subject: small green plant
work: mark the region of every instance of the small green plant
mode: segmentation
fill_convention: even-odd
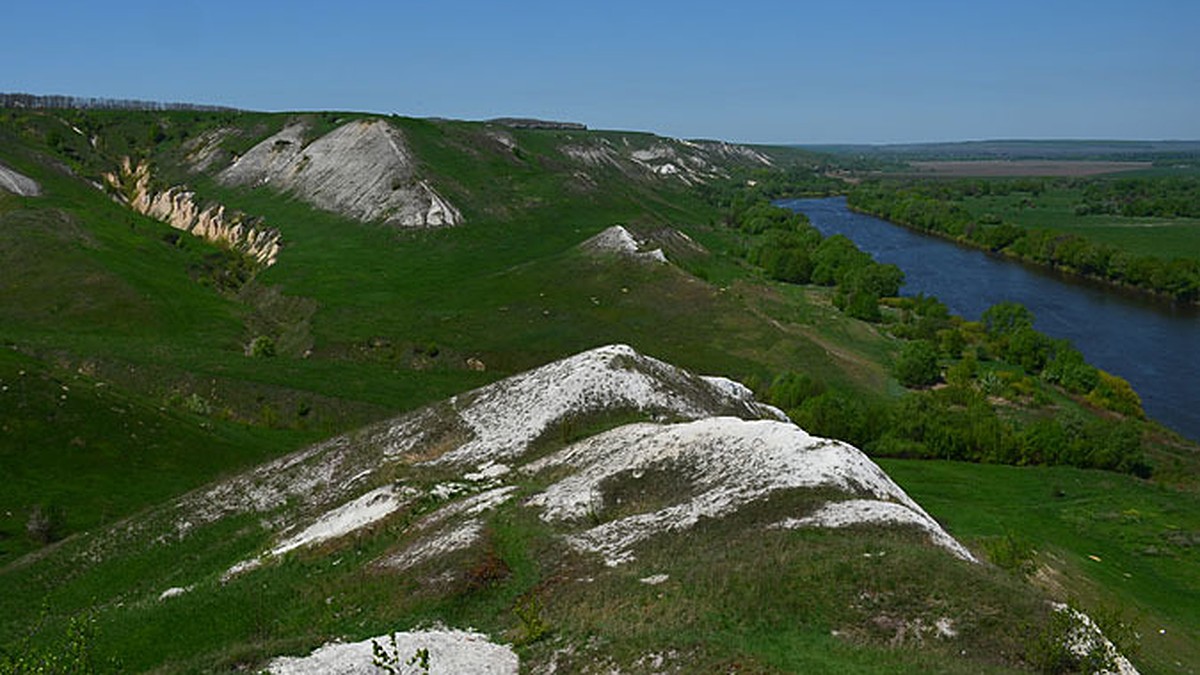
[[[276,346],[274,340],[268,336],[261,335],[254,338],[250,343],[247,349],[247,354],[254,358],[270,358],[276,356]]]
[[[212,406],[206,399],[198,394],[193,392],[188,397],[184,398],[182,404],[185,410],[194,414],[201,415],[208,415],[212,413]]]
[[[1007,571],[1026,576],[1034,572],[1034,565],[1033,560],[1035,552],[1031,543],[1027,540],[1010,531],[1001,536],[986,540],[983,545],[989,559],[992,563]]]
[[[0,648],[0,675],[19,675],[49,673],[89,674],[101,672],[118,672],[122,666],[113,659],[101,659],[95,654],[96,630],[96,620],[91,614],[74,616],[68,622],[62,636],[56,638],[47,646],[34,646],[33,637],[44,631],[48,618],[48,610],[44,607],[32,633],[28,635],[10,652]]]
[[[539,599],[532,594],[519,598],[512,611],[521,623],[522,635],[518,641],[521,644],[528,644],[538,641],[550,633],[552,627],[542,616],[542,605]]]
[[[407,673],[415,673],[426,675],[430,674],[430,653],[428,648],[419,648],[412,655],[402,662],[402,656],[395,633],[389,635],[390,649],[373,638],[371,641],[373,655],[372,664],[376,668],[392,675],[403,675]],[[415,668],[411,671],[409,667]]]

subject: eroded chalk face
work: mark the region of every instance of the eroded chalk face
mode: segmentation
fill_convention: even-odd
[[[266,186],[295,196],[319,208],[366,222],[380,222],[403,227],[436,227],[459,225],[463,220],[459,210],[439,194],[418,172],[418,164],[401,131],[383,119],[350,121],[313,140],[308,139],[308,126],[303,122],[292,124],[255,145],[221,172],[217,177],[225,184],[252,187]]]
[[[526,502],[542,510],[541,517],[548,522],[569,523],[604,521],[568,535],[568,541],[576,548],[601,554],[609,566],[633,560],[635,545],[658,534],[688,529],[701,519],[726,516],[777,491],[801,489],[832,489],[840,497],[827,500],[814,511],[771,524],[775,527],[841,527],[858,523],[914,525],[928,532],[932,541],[965,561],[975,558],[947,533],[872,461],[851,445],[811,436],[789,422],[716,417],[678,424],[637,424],[621,427],[570,446],[522,469],[532,475],[551,468],[569,467],[576,470]],[[634,495],[622,503],[621,491]],[[639,482],[643,487],[630,489],[630,484]]]

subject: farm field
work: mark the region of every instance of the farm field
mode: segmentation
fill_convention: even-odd
[[[1118,161],[1058,160],[935,160],[910,162],[914,175],[936,177],[1083,177],[1149,169],[1153,166],[1151,162]]]
[[[1016,193],[1000,196],[983,195],[964,197],[960,204],[978,218],[989,214],[997,216],[1004,221],[1024,227],[1043,228],[1079,235],[1098,242],[1111,245],[1134,254],[1164,258],[1185,257],[1200,258],[1200,218],[1135,217],[1103,214],[1078,215],[1074,209],[1081,201],[1080,189],[1072,186],[1052,185],[1039,194]]]

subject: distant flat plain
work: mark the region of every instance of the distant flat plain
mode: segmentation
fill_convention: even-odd
[[[940,161],[917,161],[909,162],[914,174],[935,177],[1025,177],[1034,176],[1057,177],[1079,177],[1148,169],[1153,166],[1151,162],[1119,161],[1028,160],[944,160]]]

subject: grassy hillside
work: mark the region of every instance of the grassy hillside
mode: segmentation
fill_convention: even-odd
[[[1001,672],[1030,665],[1012,653],[1030,636],[1020,617],[1047,618],[1040,589],[993,566],[964,573],[907,534],[867,529],[848,535],[746,529],[797,506],[785,501],[660,541],[634,567],[616,570],[560,549],[547,525],[516,508],[501,508],[487,518],[487,545],[464,552],[454,567],[465,574],[431,590],[414,580],[383,577],[363,563],[390,546],[381,534],[402,532],[418,509],[367,537],[296,555],[260,578],[220,584],[214,574],[267,544],[253,518],[231,519],[177,543],[156,515],[167,500],[292,450],[597,345],[620,342],[698,373],[727,375],[767,392],[776,374],[802,372],[857,402],[893,399],[905,391],[890,373],[901,344],[886,323],[859,322],[834,307],[834,290],[772,281],[742,255],[752,241],[722,221],[724,214],[693,188],[705,163],[725,174],[754,165],[750,157],[636,133],[514,129],[492,124],[391,118],[418,159],[420,175],[463,212],[464,226],[408,231],[349,219],[264,187],[228,187],[217,178],[220,168],[293,120],[304,119],[313,138],[363,114],[335,112],[299,115],[225,112],[0,111],[0,161],[41,184],[42,197],[0,196],[0,474],[7,479],[0,503],[0,646],[58,645],[72,616],[94,615],[96,654],[120,658],[131,670],[197,671],[259,664],[271,654],[302,652],[337,634],[357,638],[436,619],[478,628],[519,643],[523,657],[546,660],[564,645],[596,637],[597,651],[561,656],[569,666],[595,661],[630,667],[648,653],[678,651],[705,670],[869,672]],[[1010,531],[1065,561],[1057,568],[1078,581],[1059,589],[1093,607],[1114,603],[1140,612],[1144,637],[1156,620],[1179,640],[1143,640],[1147,673],[1193,661],[1197,627],[1186,610],[1196,602],[1195,492],[1102,473],[1116,487],[1084,516],[1050,511],[1035,498],[1057,481],[1088,482],[1093,474],[1063,469],[1010,470],[959,464],[893,462],[899,481],[982,555],[989,539]],[[247,213],[283,233],[279,263],[266,268],[130,210],[98,185],[126,157],[151,162],[155,186],[187,185],[200,200]],[[974,621],[969,649],[983,655],[960,663],[940,641],[896,638],[906,624],[871,619],[898,613],[935,621],[940,610]],[[670,265],[584,251],[578,245],[617,222],[667,254]],[[72,558],[114,536],[131,516],[154,526],[92,567],[77,567]],[[555,638],[521,642],[536,621],[512,610],[534,597]],[[1117,528],[1162,554],[1096,549]],[[197,579],[216,590],[159,603],[158,592]],[[1102,559],[1125,560],[1134,582],[1083,562],[1093,547]],[[998,486],[985,500],[955,490],[987,482]],[[660,588],[637,581],[661,570],[675,580]],[[196,150],[214,147],[211,166],[197,169]],[[412,478],[430,484],[446,476],[417,473]],[[946,570],[930,587],[928,569]]]
[[[701,282],[673,266],[649,267],[620,259],[588,257],[573,247],[616,221],[649,233],[662,226],[683,226],[716,250],[693,255],[690,264],[728,278],[745,273],[725,254],[723,234],[707,226],[715,215],[679,182],[629,178],[627,167],[589,167],[591,184],[575,186],[577,169],[556,148],[567,142],[658,143],[651,135],[484,128],[479,124],[398,120],[438,187],[463,204],[468,224],[456,229],[408,232],[356,222],[265,191],[230,190],[181,162],[187,141],[224,128],[223,149],[237,154],[284,125],[290,116],[264,114],[4,111],[0,160],[42,184],[43,196],[25,199],[1,192],[0,337],[13,353],[5,362],[4,383],[22,382],[21,369],[41,384],[6,390],[4,412],[14,432],[4,440],[5,463],[26,478],[5,495],[5,556],[31,549],[22,527],[35,505],[53,505],[67,514],[62,535],[114,518],[272,454],[598,344],[621,340],[697,369],[762,379],[799,359],[834,380],[844,375],[814,341],[784,334],[768,320],[748,310],[745,296]],[[284,232],[282,264],[258,272],[247,284],[226,283],[227,271],[242,263],[223,249],[132,212],[91,185],[127,156],[152,158],[162,185],[185,181],[202,196],[251,213]],[[124,459],[138,439],[116,435],[123,425],[112,408],[143,410],[135,424],[156,428],[155,467],[98,460],[87,475],[59,457],[64,447],[108,445]],[[96,394],[65,414],[47,392],[60,384]],[[120,499],[87,494],[97,485],[116,478],[146,487],[123,491]],[[245,348],[259,334],[275,341],[278,357],[248,358]],[[332,113],[306,116],[317,133],[355,116]],[[80,419],[85,427],[71,433],[55,420]],[[501,132],[515,139],[517,152],[493,139]],[[32,465],[14,468],[29,452],[39,457]],[[467,368],[469,357],[485,364],[482,372]],[[115,503],[95,511],[97,498]],[[882,375],[864,382],[881,388]]]

